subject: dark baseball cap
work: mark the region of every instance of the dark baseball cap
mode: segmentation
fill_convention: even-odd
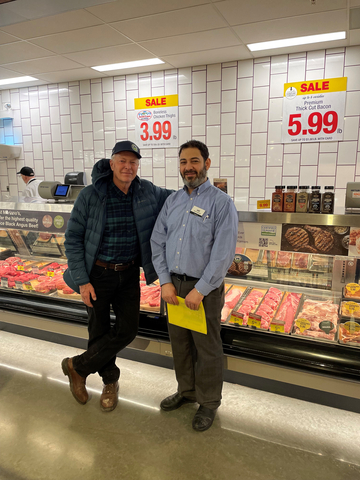
[[[27,176],[34,176],[34,172],[32,168],[30,167],[25,167],[27,166],[21,168],[21,170],[16,174],[21,174]]]
[[[136,144],[130,141],[122,141],[116,143],[112,151],[112,155],[114,155],[120,153],[124,151],[128,151],[133,153],[138,157],[136,158],[141,159],[140,150]]]

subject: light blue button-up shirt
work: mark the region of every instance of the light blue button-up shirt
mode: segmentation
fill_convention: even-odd
[[[200,279],[194,287],[205,296],[220,286],[234,258],[238,228],[238,215],[234,204],[229,196],[214,186],[208,180],[189,193],[186,187],[174,193],[168,197],[156,221],[151,239],[152,260],[161,284],[171,283],[171,272],[190,276]],[[197,210],[200,215],[195,215],[192,211]]]

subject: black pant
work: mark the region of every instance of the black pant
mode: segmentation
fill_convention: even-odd
[[[221,313],[224,303],[224,282],[219,287],[203,298],[203,302],[207,325],[207,335],[170,324],[168,325],[172,348],[175,371],[178,384],[178,391],[182,396],[196,401],[201,405],[214,410],[220,406],[222,396],[223,374],[223,348],[220,334],[221,326]],[[195,286],[198,280],[182,281],[173,276],[172,281],[177,291],[178,296],[184,298]]]
[[[139,321],[140,297],[139,274],[139,265],[131,265],[127,270],[120,272],[95,265],[90,273],[90,282],[96,291],[97,301],[92,300],[93,308],[87,307],[88,315],[88,326],[89,336],[88,349],[81,355],[74,357],[73,365],[77,373],[84,377],[97,372],[103,379],[104,384],[114,383],[120,378],[120,371],[115,362],[117,353],[131,343],[137,334]],[[113,309],[116,317],[115,323],[112,325],[110,321],[110,305]]]

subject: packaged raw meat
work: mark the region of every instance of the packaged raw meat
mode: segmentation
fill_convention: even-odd
[[[221,313],[221,322],[224,323],[228,319],[229,315],[239,301],[242,295],[245,291],[247,287],[243,287],[233,286],[227,292],[225,296],[225,301],[224,306]]]
[[[145,282],[140,282],[140,290],[141,294],[140,301],[140,310],[160,311],[161,293],[161,287],[158,285],[146,285]]]
[[[257,289],[252,288],[248,292],[244,298],[241,302],[233,311],[229,320],[229,324],[233,324],[246,326],[248,322],[249,314],[255,312],[256,308],[260,303],[266,292],[266,289]]]
[[[298,314],[294,324],[293,331],[294,334],[308,337],[324,339],[334,341],[338,322],[338,305],[334,304],[331,300],[325,301],[306,299],[303,304]]]
[[[341,303],[341,315],[344,316],[352,318],[360,318],[360,304],[356,302],[352,301],[344,301],[342,302]]]
[[[300,294],[289,292],[285,292],[284,296],[277,312],[275,316],[270,325],[270,330],[278,332],[290,333],[300,301],[302,295]]]
[[[280,304],[281,300],[283,296],[283,292],[273,287],[271,287],[265,295],[255,312],[254,320],[255,321],[251,322],[254,327],[268,330],[271,321],[273,318]]]
[[[339,342],[345,344],[359,346],[360,348],[360,323],[352,321],[348,321],[339,325]]]
[[[307,270],[308,266],[309,258],[309,254],[305,253],[294,253],[291,267],[292,269],[301,270]]]
[[[268,250],[264,250],[263,253],[262,260],[262,264],[271,266],[271,267],[275,266],[277,252],[276,251]]]
[[[275,266],[279,268],[289,269],[291,265],[292,253],[290,252],[286,252],[280,251],[278,253]]]
[[[360,300],[360,285],[356,283],[350,283],[345,286],[343,294],[343,297],[347,299],[349,298],[351,299],[355,299]]]
[[[257,249],[246,248],[245,253],[245,255],[253,262],[251,263],[256,263],[258,260],[259,254],[259,250]]]

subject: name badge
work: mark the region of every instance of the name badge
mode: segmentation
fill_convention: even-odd
[[[205,210],[195,206],[194,205],[190,212],[191,213],[200,217],[204,216]]]

